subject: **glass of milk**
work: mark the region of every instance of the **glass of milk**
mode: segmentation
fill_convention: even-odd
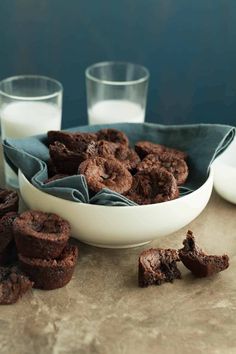
[[[0,82],[0,108],[1,130],[1,135],[2,141],[6,138],[23,138],[28,136],[46,133],[49,130],[60,130],[61,126],[62,102],[63,86],[57,81],[48,77],[32,75],[27,75],[25,76],[18,76],[7,78]],[[16,188],[18,187],[18,181],[17,176],[4,159],[4,164],[5,180],[6,184]]]
[[[149,76],[149,71],[143,66],[131,63],[121,62],[101,62],[88,67],[85,72],[86,80],[88,118],[89,124],[119,123],[120,122],[143,123],[145,119],[145,115]]]

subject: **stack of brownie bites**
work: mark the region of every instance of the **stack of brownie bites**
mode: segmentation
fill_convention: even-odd
[[[34,283],[34,287],[46,290],[51,290],[65,286],[71,279],[76,263],[78,255],[78,250],[76,246],[68,243],[70,235],[70,226],[68,222],[55,214],[29,210],[23,213],[13,222],[13,229],[19,260],[20,267],[29,277]]]
[[[125,196],[140,205],[156,203],[167,201],[177,198],[179,195],[178,185],[184,184],[188,176],[188,167],[186,162],[187,156],[184,152],[158,144],[146,141],[138,141],[135,145],[135,150],[130,147],[128,138],[125,133],[115,129],[102,129],[95,133],[86,133],[78,132],[72,133],[60,131],[48,131],[48,138],[50,158],[48,164],[49,178],[44,183],[70,175],[79,174],[84,174],[91,194],[97,193],[104,188],[108,188]]]
[[[33,287],[48,290],[59,288],[65,286],[71,279],[78,257],[78,251],[77,247],[69,242],[70,234],[70,227],[69,223],[58,216],[54,214],[37,211],[27,211],[19,215],[18,212],[18,194],[14,191],[1,189],[0,192],[0,293],[0,304],[10,304],[14,303],[29,289]]]

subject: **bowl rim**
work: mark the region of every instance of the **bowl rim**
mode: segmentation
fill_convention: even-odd
[[[89,208],[87,207],[94,208],[111,208],[115,210],[118,208],[119,209],[126,209],[128,208],[130,210],[135,208],[136,210],[137,206],[138,205],[131,206],[111,206],[95,204],[84,203],[80,203],[76,201],[73,201],[65,199],[52,195],[41,190],[36,187],[31,183],[28,180],[20,169],[18,171],[18,177],[22,178],[25,183],[32,189],[36,189],[37,191],[47,195],[50,198],[63,200],[67,203],[71,203],[75,205],[83,206],[85,208]],[[192,197],[193,195],[197,194],[204,188],[206,184],[212,182],[212,189],[213,187],[213,170],[211,167],[209,170],[208,176],[205,182],[198,188],[194,191],[188,194],[166,202],[158,203],[143,205],[139,205],[138,204],[139,210],[141,207],[146,209],[156,207],[156,208],[160,207],[164,205],[168,205],[172,204],[172,205],[180,203],[183,199],[186,201]]]

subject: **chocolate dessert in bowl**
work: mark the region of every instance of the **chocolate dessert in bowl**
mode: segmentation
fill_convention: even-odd
[[[30,150],[30,139],[24,147],[29,143],[26,153],[28,158],[32,159],[33,170],[25,167],[19,154],[16,162],[15,140],[13,150],[10,140],[5,148],[9,159],[13,160],[19,169],[19,184],[22,197],[29,208],[57,214],[70,223],[72,236],[83,242],[100,247],[120,248],[133,247],[174,232],[185,226],[198,216],[205,207],[212,193],[213,177],[209,167],[220,141],[232,133],[230,127],[217,127],[212,130],[203,126],[160,126],[153,124],[135,124],[128,123],[103,126],[80,127],[76,130],[62,133],[50,132],[47,137],[32,137],[35,143],[39,143],[40,154],[34,156]],[[51,175],[47,174],[46,163],[50,160]],[[45,150],[45,159],[41,158]],[[71,176],[70,163],[73,171]],[[74,173],[77,165],[77,174]]]

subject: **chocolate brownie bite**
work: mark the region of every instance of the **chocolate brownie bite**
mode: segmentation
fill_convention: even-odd
[[[94,156],[95,158],[95,155],[100,156],[98,157],[108,158],[111,156],[115,156],[115,154],[120,145],[121,144],[119,144],[104,140],[100,140],[96,142],[95,150],[96,149]]]
[[[128,170],[132,171],[136,170],[137,165],[140,163],[140,159],[138,155],[133,149],[129,148],[124,145],[120,145],[117,149],[114,156],[115,156],[115,158],[119,160]]]
[[[102,129],[97,132],[97,139],[100,140],[104,140],[116,143],[122,144],[127,146],[129,145],[129,141],[127,135],[123,132],[116,129]]]
[[[135,150],[142,160],[145,157],[150,154],[160,155],[164,153],[164,152],[168,152],[168,153],[173,155],[178,158],[186,160],[187,158],[187,154],[184,152],[176,149],[170,148],[160,144],[156,144],[148,141],[140,141],[135,144]]]
[[[49,145],[52,144],[57,141],[62,143],[70,149],[74,151],[74,150],[79,151],[83,151],[88,144],[92,141],[96,141],[97,137],[96,133],[89,133],[77,132],[71,133],[73,132],[57,131],[48,131],[47,136],[48,134],[48,139]]]
[[[81,153],[82,152],[73,151],[67,148],[64,144],[59,142],[55,142],[55,143],[50,145],[49,148],[49,153],[54,166],[55,166],[57,173],[64,174],[68,174],[72,175],[77,173],[78,167],[79,165],[84,159]]]
[[[67,245],[59,257],[55,259],[50,259],[30,258],[19,254],[19,258],[20,266],[24,273],[28,275],[30,279],[34,282],[34,288],[37,288],[47,290],[51,290],[63,287],[71,280],[77,260],[78,256],[78,248],[74,245]]]
[[[112,156],[118,160],[129,170],[134,170],[139,162],[140,162],[140,158],[139,157],[135,151],[124,144],[115,143],[108,141],[103,140],[99,140],[96,144],[97,151],[95,155],[105,158],[109,158]]]
[[[17,212],[18,211],[19,199],[17,192],[7,189],[0,189],[0,217],[1,217],[7,213],[13,211],[13,212]]]
[[[177,266],[176,262],[179,261],[178,251],[171,249],[162,249],[158,248],[154,249],[152,248],[142,252],[139,257],[139,263],[138,282],[140,287],[146,287],[150,285],[160,285],[166,282],[172,282],[176,279],[181,279],[181,274]]]
[[[0,304],[3,305],[7,305],[11,304],[16,303],[19,298],[30,289],[31,289],[33,284],[28,278],[28,277],[21,273],[16,267],[8,268],[4,267],[0,267]]]
[[[79,173],[84,175],[86,179],[89,189],[94,192],[97,192],[104,188],[108,188],[114,191],[122,194],[127,192],[130,188],[132,184],[132,176],[128,170],[117,160],[111,157],[110,159],[105,159],[101,157],[98,157],[86,160],[80,164],[79,169]]]
[[[0,219],[0,266],[10,264],[16,261],[17,257],[14,239],[13,234],[13,226],[12,226],[14,221],[18,215],[16,212],[10,212],[6,214]]]
[[[221,256],[213,255],[208,255],[196,244],[194,235],[193,235],[192,231],[188,230],[186,238],[183,242],[184,247],[179,250],[179,255],[180,259],[187,268],[192,272],[194,276],[199,277],[205,277],[213,275],[224,270],[228,268],[229,264],[229,257],[225,254]]]
[[[185,183],[187,179],[188,175],[188,167],[185,161],[184,160],[179,158],[174,155],[167,152],[163,152],[165,153],[158,155],[154,154],[150,154],[145,157],[137,166],[137,171],[142,171],[144,170],[149,171],[153,168],[158,169],[162,167],[166,169],[169,172],[173,174],[177,182],[177,185],[181,185]]]
[[[4,250],[13,239],[13,230],[12,226],[14,221],[18,215],[16,212],[10,212],[6,214],[0,219],[0,252],[1,254]]]
[[[179,192],[177,184],[175,179],[173,175],[161,167],[159,170],[153,169],[149,171],[144,170],[137,173],[133,176],[133,181],[132,186],[129,191],[126,195],[126,197],[140,205],[150,204],[163,202],[168,201],[175,199],[179,196]]]
[[[70,226],[68,222],[55,214],[30,210],[23,213],[17,218],[15,220],[13,224],[13,229],[16,245],[18,252],[27,257],[48,259],[53,258],[57,258],[65,247],[70,235]]]

